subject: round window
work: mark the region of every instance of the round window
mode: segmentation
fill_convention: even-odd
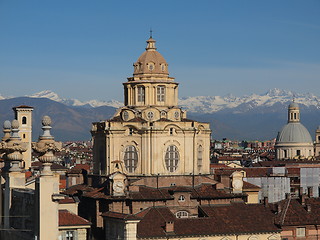
[[[126,121],[129,119],[129,113],[126,111],[124,111],[122,115],[123,120]]]
[[[150,110],[147,114],[147,118],[150,120],[152,120],[154,117],[154,113],[151,111]]]

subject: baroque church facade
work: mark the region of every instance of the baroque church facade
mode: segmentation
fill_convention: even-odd
[[[112,119],[93,123],[91,131],[94,143],[94,174],[108,175],[119,170],[129,176],[136,176],[198,174],[208,174],[210,161],[209,151],[210,147],[210,137],[211,131],[208,123],[203,123],[187,119],[186,112],[178,106],[178,83],[169,75],[167,62],[157,50],[154,39],[150,37],[147,41],[146,49],[134,64],[134,71],[133,76],[128,78],[127,82],[123,83],[124,89],[124,107],[118,109]]]

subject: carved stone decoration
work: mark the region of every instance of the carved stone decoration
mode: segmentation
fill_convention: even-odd
[[[113,197],[114,196],[124,196],[126,193],[126,184],[127,186],[126,181],[126,175],[120,172],[115,172],[109,176],[109,178],[111,181],[111,185],[110,189],[111,189]]]
[[[232,183],[233,193],[240,193],[242,192],[243,184],[243,176],[242,172],[237,171],[235,172],[231,175],[232,179]]]
[[[4,155],[4,159],[7,163],[5,169],[11,172],[21,172],[20,163],[23,159],[22,151],[24,153],[27,149],[27,144],[21,141],[21,139],[19,136],[19,123],[17,120],[13,120],[11,124],[11,128],[12,128],[10,137],[6,136],[4,140],[1,142],[0,147],[0,151],[5,154]],[[10,130],[10,125],[7,120],[4,125],[4,129],[6,130],[5,134],[7,134],[9,128]],[[12,167],[8,170],[9,166],[10,162]]]
[[[43,165],[43,170],[42,168],[41,175],[44,176],[50,176],[52,175],[51,166],[54,161],[56,161],[56,158],[55,153],[60,151],[62,147],[62,143],[54,141],[54,137],[52,136],[50,132],[51,126],[51,120],[49,116],[44,116],[42,120],[42,122],[43,128],[42,126],[43,133],[39,138],[38,142],[32,144],[32,146],[33,150],[39,154],[38,158]]]

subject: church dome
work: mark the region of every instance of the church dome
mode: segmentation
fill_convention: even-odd
[[[156,42],[151,36],[147,41],[147,45],[146,50],[138,59],[134,64],[134,71],[133,75],[135,76],[140,75],[150,75],[148,76],[156,75],[167,76],[169,75],[168,70],[168,65],[166,61],[162,55],[156,50],[155,43]]]
[[[295,102],[292,102],[291,104],[290,102],[289,109],[293,109],[294,108],[299,109],[299,105]]]
[[[308,130],[299,122],[290,122],[284,126],[279,134],[278,134],[276,142],[279,143],[311,143],[313,142],[310,134]]]

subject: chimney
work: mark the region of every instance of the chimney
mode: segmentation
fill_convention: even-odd
[[[174,232],[174,222],[172,221],[167,221],[165,224],[165,230],[167,233]]]
[[[301,205],[304,206],[305,206],[305,201],[307,197],[304,193],[302,196],[301,194]]]

